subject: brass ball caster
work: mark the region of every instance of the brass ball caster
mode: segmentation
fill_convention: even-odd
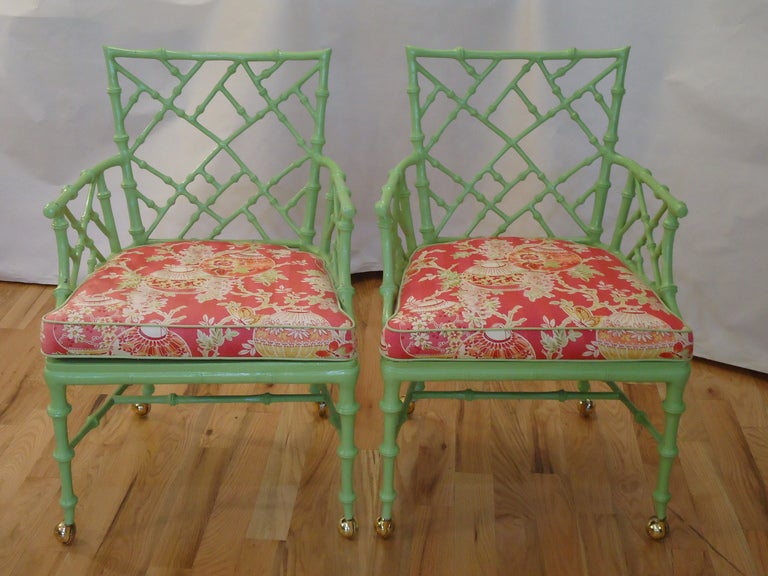
[[[54,533],[58,541],[62,544],[67,546],[72,544],[75,538],[76,534],[76,528],[75,524],[67,524],[62,521],[55,528]]]
[[[148,416],[151,410],[151,404],[143,403],[132,404],[131,408],[134,414],[142,418]]]
[[[590,418],[594,413],[596,409],[594,401],[590,399],[586,399],[578,401],[578,410],[581,417],[586,418]]]
[[[407,409],[407,413],[409,416],[412,415],[415,410],[415,402],[411,401],[408,405]],[[401,395],[400,398],[401,403],[405,403],[405,395]]]
[[[649,520],[646,526],[646,532],[651,539],[658,541],[665,539],[669,531],[669,526],[666,519],[660,519],[656,516],[652,516]]]
[[[394,531],[395,526],[392,519],[383,519],[382,517],[378,517],[376,521],[375,528],[376,532],[380,537],[384,539],[388,539]]]
[[[318,416],[322,419],[327,419],[329,416],[329,410],[326,402],[318,402],[317,405],[317,410]]]
[[[358,529],[358,523],[354,518],[346,519],[342,517],[339,522],[338,528],[339,534],[343,537],[347,539],[353,539],[357,533]]]

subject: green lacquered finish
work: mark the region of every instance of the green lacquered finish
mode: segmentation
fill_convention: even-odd
[[[679,313],[673,276],[673,245],[680,218],[688,213],[685,204],[678,200],[643,167],[615,151],[629,48],[602,51],[508,52],[406,48],[413,152],[391,171],[376,208],[381,235],[384,270],[382,287],[384,324],[394,313],[403,272],[411,254],[420,246],[464,237],[511,235],[522,220],[536,224],[540,236],[561,237],[612,251],[645,279],[673,311]],[[620,400],[657,441],[660,462],[654,495],[656,518],[665,520],[671,466],[677,454],[676,438],[680,416],[684,412],[683,393],[690,371],[689,362],[680,360],[641,361],[537,360],[392,360],[382,356],[384,431],[382,446],[381,523],[391,532],[392,507],[396,496],[394,481],[398,431],[406,420],[410,403],[423,398],[587,400]],[[440,157],[454,122],[462,115],[470,117],[501,146],[475,174],[460,174],[451,168],[456,159]],[[540,130],[559,129],[569,120],[574,131],[584,136],[583,159],[554,175],[535,162],[520,142]],[[470,388],[452,392],[427,390],[425,381],[450,381],[575,380],[577,389],[528,392],[489,392]],[[645,413],[636,408],[616,382],[663,382],[666,386],[664,430],[657,430]],[[502,108],[509,99],[518,102],[529,118],[518,133],[508,134],[502,127]],[[510,181],[496,171],[495,164],[509,152],[523,161],[520,173]],[[569,235],[558,235],[545,204],[556,205],[569,221]],[[486,92],[481,106],[473,98],[509,64],[516,64],[490,97]],[[507,210],[503,206],[530,178],[538,183],[537,191]],[[561,192],[587,171],[595,177],[576,193]],[[501,190],[494,197],[481,192],[479,183],[485,178],[496,182]],[[435,179],[456,184],[459,193],[450,198],[441,196],[441,183],[432,184]],[[440,77],[446,61],[454,64],[449,82]],[[597,114],[582,113],[583,98],[593,102]],[[459,142],[457,147],[467,155],[478,142]],[[545,108],[535,104],[543,91],[549,103]],[[605,382],[606,392],[591,387],[590,382]],[[461,210],[471,203],[477,208],[468,214]],[[616,188],[611,182],[618,178],[623,183]],[[401,400],[401,384],[408,385]],[[490,214],[494,226],[485,226]],[[462,70],[464,83],[456,81]],[[453,133],[460,140],[470,136]],[[538,93],[527,94],[532,85]],[[431,128],[427,139],[425,123]]]
[[[107,47],[108,92],[113,112],[118,153],[85,171],[44,209],[56,234],[60,277],[55,292],[58,306],[65,301],[83,278],[125,247],[172,239],[205,239],[252,240],[298,247],[312,252],[324,259],[344,311],[353,315],[349,251],[355,210],[340,166],[323,154],[330,50],[239,54],[125,50]],[[187,361],[46,358],[45,375],[51,398],[49,409],[56,440],[54,456],[60,467],[64,520],[57,532],[62,543],[72,542],[75,511],[77,500],[73,489],[71,464],[78,444],[115,405],[256,402],[324,402],[329,408],[329,419],[340,437],[342,525],[354,526],[353,465],[357,451],[354,443],[355,385],[359,369],[357,359],[328,362],[200,359]],[[293,142],[294,160],[266,175],[258,173],[238,149],[239,141],[271,122]],[[168,384],[208,385],[210,384],[280,383],[302,385],[309,393],[212,396],[155,394],[155,387]],[[68,422],[71,407],[67,399],[67,387],[115,385],[114,393],[70,436]],[[151,154],[179,150],[173,160],[184,165],[183,138],[174,137],[172,120],[213,147],[200,165],[185,168],[181,175]],[[216,165],[223,160],[236,166],[234,175],[221,182],[216,175]],[[268,156],[270,141],[265,139],[261,153]],[[331,396],[331,386],[338,387],[338,401]],[[179,206],[184,205],[186,211],[180,221]],[[127,394],[135,385],[141,392]],[[143,61],[151,66],[137,69]],[[294,182],[304,182],[293,191]],[[355,535],[348,527],[344,535]],[[175,235],[166,235],[175,226]]]

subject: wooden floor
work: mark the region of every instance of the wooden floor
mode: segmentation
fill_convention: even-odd
[[[680,457],[672,474],[671,535],[662,544],[647,540],[643,524],[652,511],[651,497],[656,459],[654,443],[618,403],[602,402],[593,420],[582,420],[573,403],[421,401],[401,433],[395,535],[387,542],[374,537],[378,483],[381,418],[377,406],[381,391],[377,359],[380,305],[376,275],[358,276],[356,304],[362,358],[356,443],[360,449],[356,470],[360,531],[355,541],[342,540],[334,530],[340,515],[335,431],[308,404],[155,406],[148,420],[137,419],[128,409],[117,408],[79,445],[74,464],[75,490],[79,494],[77,542],[69,548],[56,543],[51,531],[60,518],[58,484],[38,340],[39,317],[53,305],[51,287],[0,282],[0,575],[215,575],[222,574],[395,575],[399,574],[566,575],[767,575],[768,567],[768,378],[702,361],[695,362],[680,433]],[[82,418],[103,399],[106,388],[72,390],[73,417]],[[659,389],[652,385],[626,386],[631,397],[655,418],[660,417]]]

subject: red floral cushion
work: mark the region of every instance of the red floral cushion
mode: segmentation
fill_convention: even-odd
[[[341,308],[321,259],[308,252],[274,245],[217,241],[177,241],[131,248],[112,258],[82,283],[65,304],[45,316],[42,325],[42,351],[49,356],[191,357],[196,358],[347,359],[355,356],[354,322]]]
[[[501,237],[469,239],[424,247],[414,253],[405,272],[396,312],[385,325],[382,336],[382,354],[393,359],[426,358],[481,359],[628,359],[691,358],[694,339],[689,328],[667,308],[650,287],[616,257],[605,250],[562,240]]]

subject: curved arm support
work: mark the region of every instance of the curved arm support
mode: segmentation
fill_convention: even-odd
[[[335,161],[323,155],[313,155],[313,159],[320,166],[328,171],[329,177],[329,183],[326,199],[327,210],[325,214],[319,248],[325,257],[329,267],[329,271],[341,301],[342,306],[347,312],[352,313],[352,297],[354,291],[351,282],[350,257],[351,251],[351,238],[354,225],[353,220],[356,212],[346,180],[346,175]]]
[[[383,323],[394,313],[399,283],[408,258],[416,247],[416,241],[410,204],[410,195],[405,178],[406,170],[417,163],[419,157],[415,154],[404,159],[390,172],[387,182],[382,189],[381,197],[375,206],[380,232],[383,260],[383,277],[380,291],[383,298]]]
[[[667,187],[656,180],[648,170],[629,158],[614,154],[612,162],[626,170],[626,183],[623,189],[611,245],[612,249],[622,254],[633,269],[647,279],[670,309],[679,315],[679,310],[676,300],[677,287],[673,277],[673,254],[675,235],[679,225],[679,219],[687,215],[687,205],[672,195]]]
[[[688,211],[686,204],[682,201],[674,197],[670,192],[668,187],[657,181],[649,170],[630,158],[625,157],[619,154],[615,154],[612,159],[613,163],[625,167],[637,180],[650,188],[658,199],[666,204],[670,212],[677,218],[681,218],[687,215]]]
[[[109,169],[121,166],[123,161],[121,156],[117,155],[103,161],[88,170],[83,171],[78,179],[63,188],[58,198],[46,205],[43,212],[51,220],[56,239],[58,258],[58,277],[57,286],[54,292],[58,306],[66,300],[76,286],[83,267],[83,256],[87,255],[85,272],[90,272],[103,263],[110,254],[118,252],[121,248],[111,204],[111,192],[106,183],[105,174]]]

